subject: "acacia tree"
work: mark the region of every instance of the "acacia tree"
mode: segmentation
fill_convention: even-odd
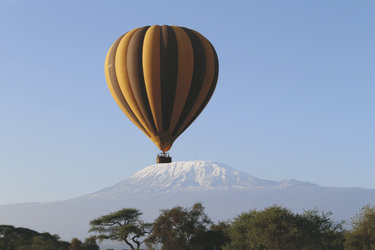
[[[152,233],[146,241],[150,249],[154,245],[161,244],[163,250],[202,249],[208,250],[213,249],[221,249],[221,246],[226,242],[223,231],[225,222],[217,226],[213,226],[208,230],[208,226],[213,224],[212,223],[207,214],[204,213],[204,206],[200,203],[196,203],[190,208],[183,208],[179,206],[169,209],[161,210],[160,216],[154,221]]]
[[[144,239],[142,239],[145,235],[150,234],[152,225],[151,223],[145,223],[139,218],[142,214],[138,209],[130,208],[125,208],[116,212],[105,215],[91,221],[90,222],[91,227],[89,232],[95,232],[99,233],[96,238],[100,241],[107,240],[111,240],[115,241],[124,242],[132,249],[139,249],[140,245],[143,243]]]
[[[346,249],[375,249],[375,206],[373,207],[367,205],[361,209],[361,212],[356,215],[352,220],[352,230],[348,232],[346,236],[347,240],[346,239],[345,245]]]

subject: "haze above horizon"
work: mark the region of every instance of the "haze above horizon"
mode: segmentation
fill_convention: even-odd
[[[62,200],[90,193],[119,182],[155,162],[158,149],[118,108],[107,87],[104,74],[104,59],[112,43],[121,35],[137,27],[156,24],[178,25],[193,29],[204,35],[215,46],[219,59],[219,77],[216,90],[206,108],[194,123],[175,142],[170,152],[174,161],[209,160],[222,163],[261,179],[272,180],[294,179],[311,182],[322,186],[375,188],[375,46],[375,17],[373,13],[375,1],[319,1],[309,2],[285,1],[248,1],[239,3],[199,1],[130,2],[118,1],[46,1],[2,0],[0,7],[0,204]]]

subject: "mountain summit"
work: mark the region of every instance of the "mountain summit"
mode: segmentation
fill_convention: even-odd
[[[167,209],[176,206],[190,207],[196,202],[202,202],[206,209],[207,214],[215,221],[232,219],[240,213],[255,208],[259,209],[276,204],[284,206],[296,212],[317,208],[326,212],[332,211],[334,218],[348,220],[365,205],[375,201],[375,190],[371,189],[322,187],[308,182],[301,182],[296,180],[272,181],[260,179],[222,164],[209,161],[186,161],[151,165],[120,182],[114,185],[93,193],[70,200],[44,203],[30,203],[7,205],[0,206],[0,220],[4,224],[10,224],[15,226],[32,228],[39,231],[47,231],[59,234],[64,240],[69,240],[73,237],[83,238],[87,234],[89,221],[99,216],[125,208],[137,208],[143,212],[142,218],[149,223],[159,215],[161,209]]]
[[[186,162],[177,162],[161,164],[155,164],[147,167],[121,182],[113,186],[100,191],[91,195],[91,198],[114,198],[123,196],[123,194],[138,193],[146,194],[151,193],[166,193],[193,190],[200,191],[218,189],[222,190],[235,188],[237,189],[262,188],[280,188],[288,186],[318,186],[314,184],[292,180],[285,180],[281,182],[263,180],[249,175],[243,172],[238,171],[223,164],[210,161],[188,161]]]

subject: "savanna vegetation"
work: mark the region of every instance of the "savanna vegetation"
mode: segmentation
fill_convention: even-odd
[[[347,232],[346,236],[345,249],[356,250],[356,249],[371,250],[375,250],[375,206],[371,206],[367,205],[368,206],[363,207],[360,213],[359,213],[353,218],[351,222],[352,230]]]
[[[204,211],[204,206],[200,203],[195,203],[192,207],[188,208],[177,206],[171,209],[161,210],[160,214],[153,223],[146,223],[141,220],[142,211],[132,208],[126,208],[95,219],[90,222],[91,227],[90,231],[98,234],[87,238],[83,242],[74,237],[71,242],[61,241],[58,235],[52,235],[46,232],[40,233],[30,229],[8,225],[0,225],[0,250],[98,250],[99,246],[96,241],[110,240],[124,243],[132,249],[140,249],[141,245],[145,246],[149,249],[176,250],[200,250],[285,249],[322,249],[375,250],[375,206],[366,205],[350,222],[351,229],[345,229],[346,221],[333,221],[331,212],[325,213],[316,209],[305,211],[301,214],[295,213],[284,207],[276,205],[260,210],[253,209],[242,213],[231,220],[215,224]]]
[[[335,222],[329,218],[331,214],[317,211],[319,210],[309,210],[301,214],[292,213],[289,209],[278,206],[271,206],[261,211],[253,210],[241,214],[234,219],[231,223],[228,232],[231,241],[222,249],[287,249],[343,249],[345,238],[344,222]]]
[[[153,224],[151,235],[147,238],[146,242],[149,248],[153,249],[160,245],[162,246],[161,249],[169,250],[186,249],[209,250],[220,249],[230,239],[226,233],[228,225],[224,223],[220,223],[216,226],[204,211],[204,208],[201,203],[196,203],[190,208],[183,208],[178,206],[171,209],[163,210]]]
[[[96,242],[95,236],[92,236],[86,239],[83,244],[79,239],[74,238],[71,243],[65,241],[61,241],[59,236],[55,234],[51,235],[52,234],[46,232],[42,233],[26,228],[20,227],[15,227],[11,225],[0,225],[0,249],[3,250],[99,250],[99,247]]]
[[[348,231],[344,228],[346,221],[335,221],[331,218],[332,214],[319,211],[318,209],[308,210],[300,214],[295,213],[284,207],[276,205],[268,207],[262,210],[251,210],[242,213],[229,221],[215,224],[204,211],[202,203],[196,203],[190,209],[177,206],[171,209],[162,210],[158,218],[152,223],[145,223],[140,220],[141,211],[135,209],[131,210],[124,209],[110,215],[121,214],[125,211],[135,211],[134,218],[129,218],[128,212],[124,218],[116,218],[122,222],[113,221],[110,223],[102,221],[106,215],[91,222],[93,232],[97,231],[102,233],[98,235],[98,240],[107,239],[116,240],[127,244],[133,249],[139,249],[142,241],[149,249],[176,250],[217,250],[221,249],[225,250],[278,249],[367,249],[375,249],[375,207],[365,206],[359,214],[352,219],[352,229]],[[135,244],[128,244],[131,240]]]

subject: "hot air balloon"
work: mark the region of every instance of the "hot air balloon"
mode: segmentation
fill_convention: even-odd
[[[174,141],[187,129],[203,110],[209,101],[215,89],[218,77],[218,60],[216,52],[212,45],[206,38],[196,31],[183,27],[162,25],[164,26],[155,25],[137,28],[128,32],[117,39],[108,51],[105,62],[105,76],[110,91],[117,104],[130,120],[152,140],[162,152],[157,158],[157,162],[171,162],[171,158],[168,153]]]

